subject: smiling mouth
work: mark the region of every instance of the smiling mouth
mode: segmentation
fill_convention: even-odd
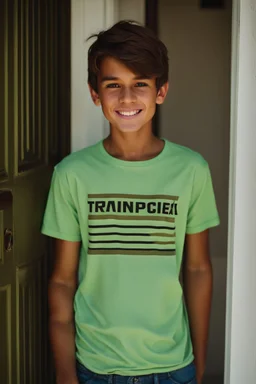
[[[136,109],[138,110],[124,111],[116,111],[117,114],[121,116],[128,117],[132,117],[138,115],[142,110],[140,109]]]

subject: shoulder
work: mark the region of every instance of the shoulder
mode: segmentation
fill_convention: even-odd
[[[82,170],[84,172],[86,167],[90,167],[90,165],[98,158],[100,142],[95,144],[74,152],[70,154],[63,159],[55,167],[55,171],[60,175],[74,175],[78,173]]]
[[[208,163],[205,159],[200,153],[185,146],[184,146],[165,140],[166,144],[168,147],[168,152],[171,157],[178,163],[183,166],[181,167],[197,170],[204,170],[208,168]]]

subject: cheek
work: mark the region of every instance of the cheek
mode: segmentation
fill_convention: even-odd
[[[101,99],[103,103],[110,104],[115,100],[118,98],[118,93],[116,92],[105,92],[101,94]]]
[[[117,103],[116,100],[116,96],[112,95],[101,95],[101,107],[104,114],[107,119],[111,119],[111,117],[115,108]]]
[[[155,110],[156,106],[156,97],[155,97],[152,95],[148,95],[148,96],[143,99],[143,100],[145,104],[146,105],[147,105],[148,110],[152,111]]]
[[[118,103],[118,99],[117,95],[112,94],[110,95],[106,95],[101,99],[102,103],[102,108],[104,112],[105,110],[107,114],[108,110],[110,112],[112,112],[113,109],[115,109]]]
[[[156,102],[157,94],[153,92],[150,90],[142,90],[138,89],[136,93],[138,98],[142,101],[149,105],[150,104],[154,104]]]

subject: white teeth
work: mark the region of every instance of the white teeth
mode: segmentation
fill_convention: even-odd
[[[132,116],[138,114],[140,110],[135,110],[133,111],[126,112],[122,111],[118,111],[118,113],[124,116]]]

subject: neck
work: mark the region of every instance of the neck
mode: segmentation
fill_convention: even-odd
[[[146,135],[139,132],[133,133],[112,132],[104,141],[104,146],[107,152],[112,156],[122,160],[131,161],[141,161],[150,159],[158,155],[162,150],[164,146],[164,142],[158,138],[153,135],[151,130],[150,133]]]

